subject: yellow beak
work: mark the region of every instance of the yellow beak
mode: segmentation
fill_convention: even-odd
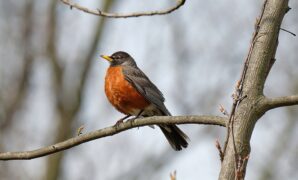
[[[101,57],[110,62],[114,61],[113,60],[110,56],[104,55],[100,55]]]

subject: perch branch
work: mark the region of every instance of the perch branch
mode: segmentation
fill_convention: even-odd
[[[163,15],[168,14],[176,10],[182,6],[185,2],[187,0],[177,0],[177,1],[176,5],[168,9],[163,10],[159,11],[138,12],[132,13],[123,14],[119,13],[110,13],[100,10],[101,9],[93,10],[89,9],[80,5],[76,3],[74,3],[69,0],[61,0],[61,2],[69,6],[71,9],[74,8],[87,13],[99,16],[110,18],[126,18],[135,17],[146,16]]]
[[[108,127],[87,133],[64,141],[56,144],[34,150],[30,151],[18,152],[8,152],[0,153],[0,160],[23,160],[36,158],[44,156],[62,151],[79,145],[83,143],[108,136],[113,136],[111,135],[117,134],[123,131],[134,128],[148,125],[161,124],[206,124],[211,125],[226,126],[227,122],[227,118],[216,116],[153,116],[155,117],[141,118],[134,120],[130,120],[120,124],[118,126],[114,126]]]

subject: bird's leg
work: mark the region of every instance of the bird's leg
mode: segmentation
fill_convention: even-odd
[[[127,115],[117,121],[115,125],[119,125],[119,124],[123,123],[123,121],[131,116],[132,115]]]
[[[129,120],[129,121],[134,122],[134,120],[140,117],[144,110],[142,110],[144,109],[140,110],[138,114],[134,117],[130,119]]]
[[[131,116],[132,115],[127,115],[117,121],[115,125],[117,126],[122,123],[123,123],[123,121]],[[138,114],[136,114],[138,115],[133,118],[129,119],[130,121],[134,121],[136,119],[140,117],[144,110],[140,110]]]
[[[140,110],[138,114],[134,117],[128,120],[132,121],[140,117],[144,110]]]
[[[140,111],[137,115],[133,120],[139,118],[143,112],[144,110],[143,109],[141,110]]]

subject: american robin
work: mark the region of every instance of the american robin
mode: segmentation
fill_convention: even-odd
[[[125,52],[120,51],[110,55],[112,56],[101,55],[101,57],[108,61],[109,61],[110,65],[106,72],[105,81],[105,92],[108,99],[113,106],[119,111],[127,115],[117,122],[121,122],[125,119],[131,116],[141,117],[156,116],[171,116],[171,114],[165,106],[164,103],[165,99],[162,93],[138,67],[135,61],[129,54]],[[187,147],[188,143],[187,141],[188,139],[187,135],[183,132],[175,125],[159,125],[160,128],[170,144],[174,150],[180,150]]]

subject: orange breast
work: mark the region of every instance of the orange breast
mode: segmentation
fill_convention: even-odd
[[[107,97],[110,102],[116,109],[125,114],[135,115],[141,110],[148,106],[150,103],[136,90],[134,88],[130,83],[126,81],[122,72],[122,70],[121,66],[118,66],[114,67],[109,67],[106,74],[105,81],[105,92]]]

